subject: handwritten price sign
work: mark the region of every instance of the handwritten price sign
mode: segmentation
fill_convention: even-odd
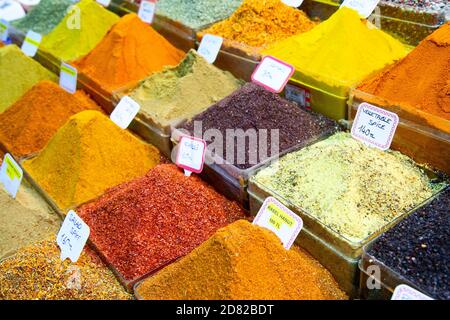
[[[261,62],[255,70],[251,78],[253,82],[258,84],[262,86],[268,90],[275,93],[279,93],[283,90],[289,79],[293,74],[295,70],[294,67],[286,63],[271,56],[265,56]]]
[[[140,105],[131,98],[126,96],[121,99],[119,103],[111,114],[110,119],[116,124],[123,129],[127,129],[132,121],[136,116],[140,109]]]
[[[178,147],[178,151],[176,161],[177,166],[185,170],[185,174],[189,176],[192,172],[197,173],[201,173],[205,160],[206,147],[206,143],[204,140],[192,137],[183,136],[180,141]]]
[[[75,263],[79,258],[88,238],[90,233],[90,229],[88,225],[72,210],[70,210],[67,215],[57,236],[57,243],[61,250],[61,260],[64,260],[69,257],[71,261]]]
[[[217,57],[221,47],[223,43],[223,38],[213,35],[207,34],[203,36],[203,37],[198,50],[198,53],[206,59],[210,64],[214,63]]]

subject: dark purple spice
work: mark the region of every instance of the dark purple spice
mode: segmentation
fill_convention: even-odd
[[[336,122],[322,115],[300,109],[297,105],[253,83],[247,83],[243,87],[195,117],[181,128],[193,135],[196,121],[202,121],[202,134],[211,129],[219,130],[223,138],[223,158],[240,169],[247,169],[276,154],[277,148],[281,153],[297,145],[306,144],[324,135],[329,135],[337,131],[338,126]],[[234,141],[226,141],[227,130],[241,129],[245,132],[253,129],[258,135],[258,143],[250,143],[249,137],[245,138],[245,161],[239,161],[237,156],[239,147],[244,147],[238,145],[238,138],[234,137]],[[274,129],[279,129],[279,143],[272,148],[272,133]],[[234,159],[226,158],[227,146],[234,149]],[[213,137],[209,141],[205,136],[209,149],[217,138]],[[250,156],[250,152],[257,155],[256,164]],[[267,129],[267,136],[262,134],[262,129]],[[265,152],[260,152],[262,147]]]
[[[421,208],[376,240],[369,253],[414,284],[425,293],[436,299],[450,299],[450,188],[448,188],[427,205]]]

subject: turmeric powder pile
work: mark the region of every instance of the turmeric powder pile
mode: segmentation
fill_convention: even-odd
[[[268,230],[252,224],[244,220],[240,220],[219,230],[208,240],[188,255],[147,279],[138,286],[135,291],[140,298],[149,299],[183,300],[187,299],[200,300],[272,300],[293,299],[298,300],[347,299],[346,295],[340,289],[330,273],[308,254],[297,247],[286,250],[276,235]]]
[[[37,157],[23,162],[23,166],[33,178],[49,195],[53,199],[60,209],[66,209],[85,202],[99,196],[107,189],[114,186],[145,174],[150,169],[157,165],[160,159],[159,152],[156,148],[141,141],[130,133],[116,126],[108,117],[97,111],[82,111],[74,116],[58,131],[45,148]]]

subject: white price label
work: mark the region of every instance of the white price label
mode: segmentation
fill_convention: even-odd
[[[0,181],[3,185],[6,191],[14,198],[15,198],[20,187],[21,182],[23,177],[23,171],[21,167],[20,167],[9,153],[6,153],[3,160],[0,170]]]
[[[8,38],[8,34],[9,24],[6,20],[2,19],[0,19],[0,41],[5,42],[6,42]]]
[[[376,147],[382,150],[388,150],[391,144],[399,121],[398,115],[367,103],[361,103],[358,108],[358,110],[352,126],[351,133],[353,137],[368,145]]]
[[[253,224],[269,229],[278,236],[286,249],[289,250],[303,227],[303,222],[301,218],[286,207],[273,197],[268,197],[264,202],[253,222]]]
[[[402,284],[396,287],[393,294],[391,298],[391,300],[435,300],[430,297],[414,289],[409,286]]]
[[[179,142],[176,163],[177,166],[185,170],[185,174],[188,176],[193,172],[198,174],[202,172],[205,159],[206,147],[206,143],[204,140],[192,137],[183,136]]]
[[[110,119],[120,127],[123,129],[127,128],[138,113],[140,109],[140,105],[135,101],[131,98],[127,96],[124,96],[111,114]]]
[[[42,39],[42,35],[31,30],[29,30],[25,38],[21,48],[25,55],[32,57],[34,57],[38,49]]]
[[[342,4],[341,6],[348,7],[355,10],[359,13],[361,17],[365,18],[369,17],[377,6],[380,0],[345,0]]]
[[[20,19],[26,16],[26,13],[24,9],[20,3],[14,0],[1,0],[0,3],[0,17],[8,21],[12,21]]]
[[[57,236],[57,243],[61,250],[61,260],[68,258],[74,263],[78,260],[82,252],[90,233],[90,229],[88,225],[72,210],[70,210],[67,215],[61,227]]]
[[[209,34],[207,34],[203,36],[203,37],[198,50],[198,53],[207,60],[210,64],[214,63],[222,46],[223,42],[223,38],[221,37]]]
[[[63,62],[61,65],[60,70],[60,78],[59,83],[61,87],[70,93],[75,93],[77,88],[77,69],[72,66],[68,64]]]
[[[156,0],[145,0],[147,1],[142,1],[139,8],[138,15],[141,19],[143,21],[146,23],[151,24],[153,21],[156,9]]]
[[[298,7],[302,4],[304,0],[282,0],[282,2],[289,6],[294,7]]]
[[[251,77],[252,81],[275,93],[279,93],[283,90],[289,79],[293,74],[295,70],[294,67],[286,63],[271,56],[265,56],[255,70]]]
[[[105,7],[108,7],[110,5],[111,1],[112,0],[96,0],[96,2]]]

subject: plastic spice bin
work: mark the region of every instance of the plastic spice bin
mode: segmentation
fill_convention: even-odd
[[[304,225],[302,230],[296,240],[299,245],[305,249],[332,273],[343,290],[351,297],[357,297],[359,289],[359,275],[358,262],[363,252],[363,247],[382,233],[386,231],[410,214],[413,210],[405,212],[398,217],[387,223],[381,228],[375,231],[365,239],[359,242],[349,240],[324,224],[307,211],[297,206],[275,192],[251,179],[250,180],[248,190],[250,197],[250,212],[253,216],[257,214],[265,199],[270,196],[275,197],[290,209],[302,218]],[[426,171],[435,182],[442,182],[441,178],[432,172]]]
[[[300,149],[330,136],[338,130],[337,126],[316,137],[302,143],[296,145],[278,154],[272,156],[247,169],[240,169],[219,156],[211,154],[207,148],[204,167],[201,174],[202,178],[218,190],[228,198],[237,202],[242,206],[247,209],[249,208],[249,196],[247,188],[250,177],[252,176],[264,166],[272,163],[278,159],[279,157],[292,151]],[[182,124],[172,129],[172,141],[175,147],[183,136],[188,134],[180,129]]]
[[[353,119],[361,102],[366,102],[395,113],[399,116],[400,122],[397,128],[392,144],[391,148],[399,151],[407,155],[413,159],[418,163],[427,164],[450,175],[450,121],[418,110],[413,113],[391,103],[379,97],[357,90],[353,90],[349,102],[349,119]],[[442,128],[438,130],[437,126]]]

